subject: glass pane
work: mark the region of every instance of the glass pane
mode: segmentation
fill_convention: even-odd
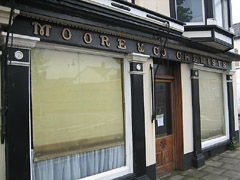
[[[201,133],[202,141],[204,141],[219,137],[225,134],[224,117],[224,104],[223,93],[222,74],[203,71],[199,71],[199,81],[200,105],[201,129]]]
[[[172,134],[172,117],[171,98],[171,84],[167,82],[160,82],[162,83],[157,82],[156,85],[156,89],[155,87],[156,93],[155,101],[156,103],[156,114],[155,131],[156,137],[160,137]]]
[[[184,22],[203,22],[202,5],[202,0],[177,0],[177,19]]]
[[[223,27],[223,11],[222,4],[222,0],[213,0],[213,8],[214,16],[216,20],[218,25],[222,27]]]
[[[68,159],[83,163],[75,166],[80,166],[81,171],[85,168],[86,173],[77,178],[87,176],[119,167],[124,165],[125,161],[124,149],[125,143],[124,131],[122,81],[122,61],[119,59],[76,53],[42,49],[33,49],[31,56],[32,114],[33,124],[33,140],[34,158],[36,173],[39,171],[44,174],[48,171],[47,164],[53,169],[71,163]],[[99,164],[98,168],[93,171],[91,167],[94,163]],[[112,164],[103,161],[110,158]],[[57,161],[61,161],[60,165],[57,165]],[[79,158],[83,160],[85,162],[80,162]],[[46,172],[40,169],[45,168]],[[46,165],[41,166],[41,162]],[[111,157],[114,153],[115,157]],[[103,166],[100,168],[101,162]],[[58,179],[56,175],[54,179]]]

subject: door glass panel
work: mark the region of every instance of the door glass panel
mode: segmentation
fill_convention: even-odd
[[[157,81],[155,90],[156,90],[155,100],[156,104],[156,119],[155,128],[156,138],[165,136],[173,134],[172,133],[172,123],[171,98],[171,86],[170,82],[158,82]]]

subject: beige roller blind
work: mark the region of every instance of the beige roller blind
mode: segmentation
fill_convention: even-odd
[[[211,139],[222,136],[225,134],[224,111],[224,103],[223,90],[222,75],[223,74],[204,71],[199,71],[199,84],[200,102],[200,106],[201,128],[201,133],[202,141],[210,140]]]
[[[39,49],[34,49],[31,53],[31,79],[32,101],[33,136],[34,158],[35,161],[43,160],[67,155],[95,150],[124,144],[123,98],[122,83],[122,61],[119,59],[69,52],[64,52],[55,50]]]

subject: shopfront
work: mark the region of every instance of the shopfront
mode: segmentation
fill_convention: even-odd
[[[1,38],[3,53],[1,57],[6,64],[6,74],[2,73],[2,79],[6,88],[2,93],[6,109],[6,135],[4,139],[6,147],[6,179],[11,180],[19,179],[32,180],[119,179],[152,179],[177,169],[188,169],[192,167],[200,167],[204,164],[206,159],[219,152],[226,150],[233,137],[238,139],[233,108],[234,104],[233,97],[231,63],[231,56],[219,53],[211,53],[206,46],[197,44],[180,36],[183,23],[164,16],[177,27],[162,27],[156,30],[156,24],[151,26],[147,23],[136,18],[132,19],[127,15],[122,15],[118,12],[110,12],[102,7],[82,2],[87,6],[76,14],[60,16],[56,7],[50,14],[41,9],[34,13],[35,5],[19,6],[22,10],[20,14],[14,18],[11,32],[7,33],[7,28],[1,28]],[[94,17],[83,14],[96,7]],[[97,12],[103,11],[104,15],[96,16]],[[4,44],[8,38],[8,49]],[[119,21],[113,21],[118,14]],[[104,21],[103,17],[108,18],[109,22]]]

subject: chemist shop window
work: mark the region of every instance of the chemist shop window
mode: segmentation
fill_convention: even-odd
[[[77,52],[65,52],[56,50],[42,49],[34,49],[31,53],[31,78],[32,100],[32,137],[33,143],[32,152],[32,176],[34,180],[74,180],[92,176],[101,173],[103,178],[111,179],[115,178],[114,174],[117,169],[120,176],[131,172],[130,163],[126,157],[130,156],[128,147],[131,142],[126,140],[126,134],[130,132],[125,125],[125,107],[123,102],[124,98],[124,80],[123,82],[124,63],[123,59],[109,57],[96,55],[84,54]],[[106,178],[104,173],[111,176]]]
[[[226,99],[224,98],[226,93],[225,92],[223,80],[223,76],[226,77],[221,73],[219,73],[199,70],[199,84],[200,104],[200,108],[201,130],[201,138],[203,145],[203,146],[209,144],[208,142],[212,142],[217,139],[220,141],[227,138],[226,127],[226,121],[227,123],[226,116],[226,110],[225,105]]]

